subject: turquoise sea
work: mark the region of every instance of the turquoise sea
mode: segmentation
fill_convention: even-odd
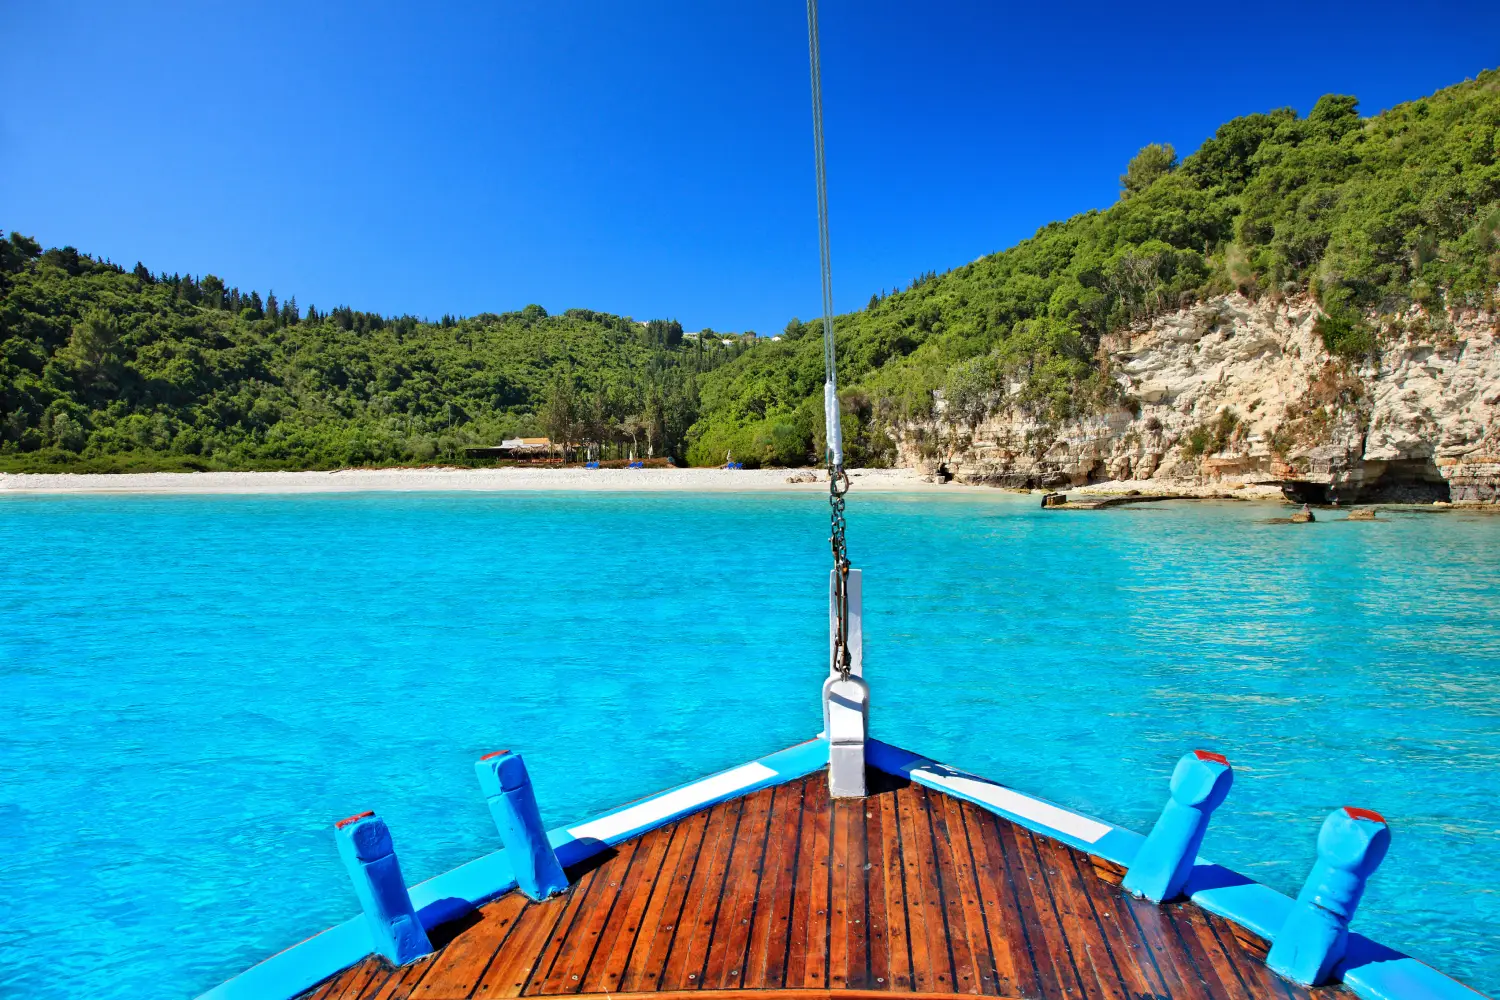
[[[2,497],[0,511],[0,995],[35,998],[188,997],[358,910],[331,838],[331,821],[370,807],[388,819],[409,881],[434,875],[499,846],[471,770],[476,756],[505,746],[525,752],[550,826],[795,743],[817,732],[826,643],[827,502],[796,495],[571,495],[536,493],[207,497]],[[1500,987],[1500,516],[1407,512],[1360,524],[1332,512],[1308,527],[1270,523],[1283,509],[1248,503],[1163,504],[1096,512],[1041,512],[1032,496],[860,496],[857,483],[849,504],[850,555],[865,571],[867,676],[873,689],[872,730],[881,738],[1143,831],[1155,820],[1175,758],[1196,746],[1222,749],[1236,765],[1237,785],[1211,827],[1204,854],[1290,893],[1308,870],[1321,817],[1343,803],[1374,807],[1391,819],[1395,841],[1354,925],[1489,992]]]

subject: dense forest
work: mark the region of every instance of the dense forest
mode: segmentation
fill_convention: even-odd
[[[342,307],[326,312],[227,286],[218,277],[153,274],[139,263],[132,272],[65,247],[44,252],[33,240],[15,234],[0,243],[0,470],[281,469],[455,461],[467,446],[495,444],[511,436],[541,436],[596,455],[682,455],[686,432],[698,417],[697,379],[743,354],[749,338],[713,335],[686,339],[676,320],[645,322],[577,308],[553,317],[536,304],[516,312],[423,322],[409,316],[390,318]]]
[[[820,453],[822,363],[818,324],[789,321],[780,340],[685,335],[673,320],[643,322],[577,308],[551,317],[541,307],[432,322],[339,309],[326,312],[231,287],[217,277],[155,274],[139,263],[133,270],[14,234],[0,243],[0,469],[289,468],[455,461],[465,447],[519,434],[543,434],[601,454],[669,455],[698,464],[718,464],[730,453],[750,464],[804,464]],[[1364,119],[1353,96],[1325,95],[1305,119],[1286,109],[1234,119],[1181,161],[1170,146],[1148,145],[1127,165],[1116,204],[1050,225],[1011,249],[872,297],[864,310],[837,319],[847,449],[855,463],[882,464],[893,457],[892,429],[902,421],[929,417],[938,397],[955,419],[1009,406],[1055,420],[1115,402],[1117,390],[1096,350],[1103,333],[1218,293],[1279,297],[1310,291],[1322,309],[1319,327],[1330,350],[1353,361],[1379,353],[1383,317],[1418,303],[1433,310],[1492,308],[1500,269],[1500,71]]]

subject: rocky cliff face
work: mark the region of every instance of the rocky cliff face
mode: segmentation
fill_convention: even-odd
[[[943,464],[962,481],[1015,486],[1069,487],[1110,480],[1149,481],[1153,486],[1276,484],[1294,496],[1311,499],[1500,501],[1500,317],[1482,313],[1433,317],[1416,310],[1381,324],[1377,357],[1363,364],[1329,355],[1314,324],[1320,311],[1307,296],[1276,303],[1224,296],[1111,336],[1100,345],[1100,360],[1120,388],[1120,402],[1090,416],[1056,423],[1028,416],[999,398],[979,424],[951,424],[937,399],[935,419],[896,428],[901,463],[929,467]]]

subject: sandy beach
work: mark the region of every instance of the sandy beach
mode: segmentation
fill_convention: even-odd
[[[52,494],[134,493],[143,494],[281,494],[404,491],[729,492],[823,493],[828,488],[821,472],[813,482],[793,481],[807,478],[808,470],[779,469],[733,470],[706,468],[603,469],[506,467],[485,469],[443,468],[344,469],[335,471],[102,474],[0,474],[0,494]],[[988,486],[932,482],[913,469],[863,469],[851,471],[853,489],[859,492],[888,492],[1006,496],[1018,492]],[[1165,493],[1241,499],[1281,500],[1275,487],[1234,485],[1194,486],[1144,481],[1094,484],[1077,491],[1083,494],[1139,491],[1147,495]]]
[[[0,474],[0,493],[282,494],[381,491],[481,491],[656,492],[661,491],[764,492],[826,492],[827,486],[821,475],[816,482],[788,482],[798,470],[777,469],[733,470],[697,468],[607,469],[502,467],[498,468],[347,469],[334,471],[105,474]],[[925,482],[914,469],[853,470],[853,485],[859,491],[882,492],[974,493],[1003,495],[991,487]]]

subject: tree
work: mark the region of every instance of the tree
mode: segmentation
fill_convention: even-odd
[[[1125,174],[1121,176],[1122,197],[1128,197],[1141,193],[1151,186],[1155,181],[1173,170],[1177,164],[1177,157],[1174,147],[1170,144],[1153,144],[1143,147],[1129,163]]]
[[[119,346],[120,333],[118,323],[112,315],[104,310],[94,309],[85,314],[82,320],[74,325],[66,350],[68,357],[76,367],[81,381],[90,388],[112,388],[115,384],[121,361]]]
[[[660,387],[653,384],[648,391],[644,419],[644,429],[647,437],[648,457],[655,457],[656,445],[661,443],[665,451],[666,425],[666,415]]]
[[[539,414],[543,426],[552,442],[563,450],[565,458],[568,447],[575,438],[578,422],[577,403],[571,376],[560,375],[553,382],[548,397]]]

